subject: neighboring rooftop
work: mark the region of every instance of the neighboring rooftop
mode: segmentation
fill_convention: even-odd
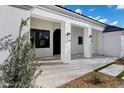
[[[121,27],[107,25],[104,30],[103,32],[105,33],[106,32],[111,32],[118,31],[122,31],[123,30],[124,32],[124,28],[119,28]]]
[[[76,13],[76,12],[64,7],[60,6],[61,5],[56,5],[56,6],[71,12],[75,13],[79,15],[87,18],[93,20],[102,24],[106,25],[106,26],[103,32],[108,32],[121,31],[123,30],[124,32],[124,28],[119,27],[106,24],[107,23],[103,23],[99,21],[89,17],[82,14]]]

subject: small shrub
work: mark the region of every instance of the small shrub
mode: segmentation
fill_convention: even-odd
[[[119,73],[116,77],[116,78],[120,79],[124,77],[124,69],[123,71]]]
[[[98,84],[103,82],[101,79],[100,75],[96,72],[94,72],[91,77],[91,82],[94,84]]]

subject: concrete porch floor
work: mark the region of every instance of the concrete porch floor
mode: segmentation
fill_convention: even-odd
[[[36,83],[38,85],[44,87],[48,87],[50,88],[57,87],[72,80],[88,73],[96,69],[97,68],[98,68],[112,62],[118,58],[113,57],[97,56],[93,57],[95,58],[87,59],[77,59],[73,60],[68,64],[58,63],[53,57],[53,60],[50,60],[50,56],[47,60],[47,57],[44,62],[39,60],[39,62],[43,63],[45,63],[41,65],[39,69],[43,71],[41,75],[37,78]],[[50,61],[49,60],[53,62],[48,62],[46,61]]]
[[[61,63],[60,56],[61,55],[55,55],[53,56],[47,57],[35,58],[41,62],[39,63],[48,64],[53,63],[51,64]],[[73,54],[71,55],[71,59],[72,61],[77,60],[86,59],[88,58],[85,58],[83,53],[79,54]],[[93,59],[104,58],[116,58],[114,57],[106,56],[96,55],[98,54],[94,54],[93,53],[92,58],[89,59]]]

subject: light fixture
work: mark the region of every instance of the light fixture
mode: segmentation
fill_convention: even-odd
[[[71,33],[68,32],[66,35],[68,41],[72,40],[71,39]]]
[[[89,37],[91,40],[92,43],[93,41],[93,36],[91,35],[89,35]]]

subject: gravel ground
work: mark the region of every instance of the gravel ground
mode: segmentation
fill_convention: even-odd
[[[124,81],[122,84],[117,87],[119,88],[124,88]]]

